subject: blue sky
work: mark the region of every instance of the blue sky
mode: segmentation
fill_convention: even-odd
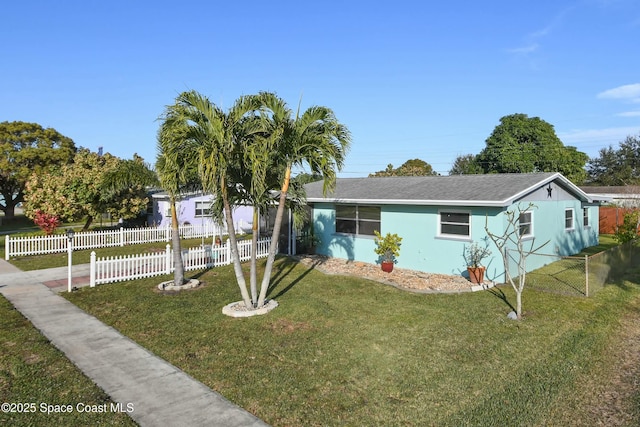
[[[502,116],[521,112],[550,122],[565,145],[573,145],[593,158],[603,146],[616,145],[628,135],[640,135],[640,1],[624,0],[442,2],[398,1],[391,3],[352,1],[258,1],[230,2],[208,1],[25,1],[3,4],[0,31],[0,121],[28,121],[51,127],[74,140],[77,145],[97,151],[98,147],[125,159],[136,153],[154,163],[159,114],[181,91],[195,89],[226,110],[238,96],[263,90],[276,92],[292,107],[318,105],[329,106],[352,133],[353,144],[341,177],[358,177],[383,169],[390,163],[397,167],[409,158],[421,158],[445,175],[458,155],[479,152]]]

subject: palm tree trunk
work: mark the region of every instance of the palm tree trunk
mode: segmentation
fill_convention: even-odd
[[[252,304],[256,305],[258,299],[257,284],[257,258],[258,226],[258,207],[254,205],[253,212],[252,237],[251,255],[250,266],[250,278],[251,298]]]
[[[245,307],[249,308],[252,307],[251,301],[247,289],[245,278],[243,273],[238,250],[237,239],[233,222],[232,212],[227,195],[224,180],[221,186],[221,190],[223,201],[225,215],[229,236],[228,242],[231,246],[231,254],[236,278]]]
[[[185,283],[184,276],[184,265],[182,257],[181,244],[179,232],[179,228],[176,209],[176,202],[175,197],[170,197],[171,209],[171,217],[172,239],[174,269],[174,286],[181,286]]]
[[[290,183],[291,171],[291,165],[287,165],[280,196],[278,208],[276,214],[273,232],[270,247],[260,291],[260,295],[258,301],[258,307],[263,307],[266,298],[266,294],[270,283],[271,274],[274,262],[278,244],[281,225],[284,213],[288,188]]]

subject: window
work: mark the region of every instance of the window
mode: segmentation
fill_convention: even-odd
[[[573,208],[568,208],[570,209],[565,209],[565,230],[573,230],[574,228],[574,212]]]
[[[589,208],[583,208],[583,226],[586,228],[590,226],[589,215]]]
[[[522,212],[519,216],[519,235],[522,237],[529,237],[533,236],[533,231],[532,212]]]
[[[336,232],[343,233],[361,235],[374,235],[374,231],[380,231],[380,207],[372,206],[344,205],[336,205]]]
[[[211,203],[207,201],[196,201],[195,204],[195,216],[198,217],[203,217],[210,216],[211,212],[211,211],[210,207]]]
[[[460,238],[470,236],[470,214],[463,212],[439,212],[439,235],[444,236],[448,236]]]

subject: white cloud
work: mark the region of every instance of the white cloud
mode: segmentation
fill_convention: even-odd
[[[519,54],[526,54],[531,53],[537,50],[539,47],[538,43],[533,43],[529,45],[517,48],[508,49],[509,54],[510,53]]]
[[[626,112],[618,113],[617,116],[622,117],[640,117],[640,111],[630,111]]]
[[[554,26],[554,24],[552,24],[537,31],[532,32],[528,37],[533,39],[538,38],[540,38],[546,36],[550,34]]]
[[[535,56],[531,54],[544,48],[544,41],[552,36],[553,32],[562,26],[566,17],[575,7],[571,6],[563,9],[556,13],[546,25],[525,35],[522,46],[515,48],[507,49],[507,53],[528,58]],[[535,67],[534,63],[530,64]]]
[[[640,100],[640,83],[636,83],[634,84],[624,85],[604,91],[598,94],[596,98],[605,99],[623,99],[630,100],[636,102]]]

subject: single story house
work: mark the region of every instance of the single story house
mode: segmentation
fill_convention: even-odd
[[[599,216],[599,229],[601,234],[614,234],[617,230],[618,226],[623,224],[625,214],[633,210],[640,209],[640,186],[633,186],[586,186],[580,187],[588,196],[595,200],[599,200],[603,206],[600,207]]]
[[[176,205],[178,220],[179,224],[184,224],[199,225],[213,222],[211,214],[211,204],[214,197],[210,194],[195,193],[185,195],[180,199]],[[151,202],[152,206],[148,210],[148,223],[159,227],[166,226],[170,226],[171,222],[170,200],[169,195],[163,191],[151,195]],[[252,229],[253,215],[253,208],[250,206],[239,206],[234,209],[233,216],[236,232],[243,233],[250,233]]]
[[[315,252],[328,256],[371,263],[381,261],[375,253],[374,230],[379,230],[383,234],[396,233],[403,239],[396,266],[425,272],[467,276],[464,252],[472,242],[488,246],[493,253],[481,263],[487,268],[485,279],[504,282],[504,265],[496,247],[488,238],[484,225],[494,234],[502,235],[508,224],[506,211],[525,210],[531,202],[536,206],[518,215],[518,227],[524,241],[538,245],[549,241],[538,253],[549,255],[527,258],[528,271],[557,260],[559,255],[571,255],[598,243],[598,204],[579,188],[559,173],[531,173],[443,176],[346,178],[337,179],[335,190],[323,195],[322,181],[306,184],[307,201],[312,206],[312,221],[315,235],[321,240]]]
[[[594,200],[600,200],[601,202],[621,207],[635,208],[640,206],[640,186],[581,186],[580,188]]]
[[[210,194],[195,193],[184,195],[177,203],[178,224],[200,225],[214,222],[211,213],[211,204],[214,197]],[[161,191],[151,195],[151,200],[147,215],[148,224],[161,227],[171,225],[170,200],[167,192]],[[251,233],[253,221],[253,206],[237,206],[233,210],[234,227],[237,233]],[[294,249],[295,237],[291,224],[291,215],[288,211],[284,216],[281,226],[279,252],[287,254],[291,254]],[[276,209],[275,205],[260,215],[258,227],[261,236],[269,236],[273,233]],[[226,224],[222,224],[223,229],[226,229]]]

